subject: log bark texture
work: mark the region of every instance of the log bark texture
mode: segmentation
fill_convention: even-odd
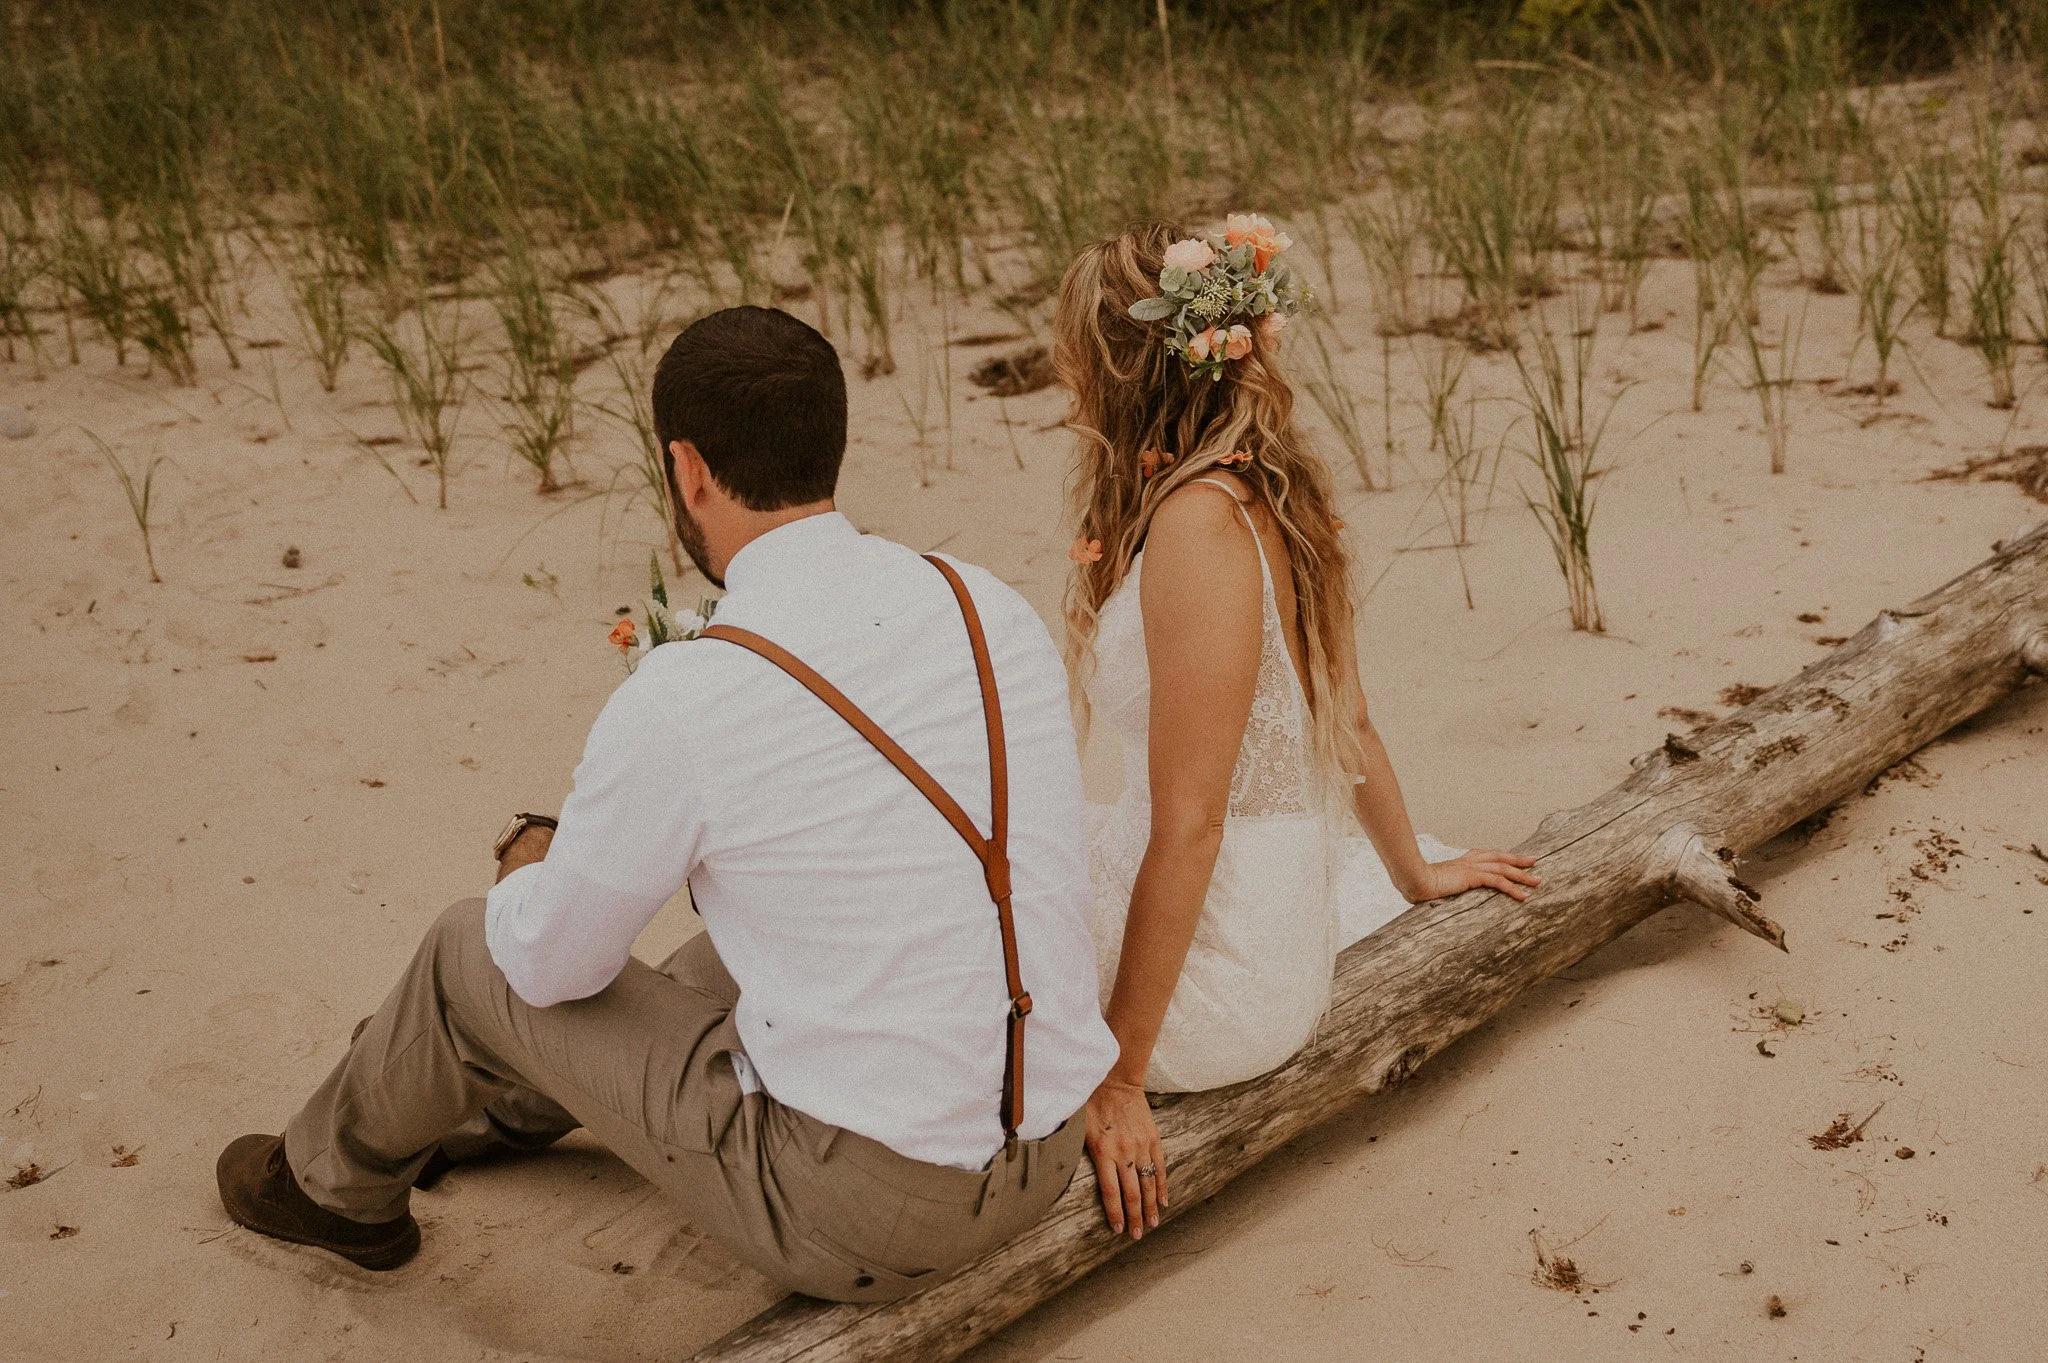
[[[1450,1042],[1488,1020],[1524,992],[1672,902],[1690,898],[1783,949],[1784,933],[1757,911],[1758,895],[1733,875],[1734,858],[1859,789],[1881,772],[2048,668],[2048,522],[1995,547],[1992,557],[1906,608],[1885,611],[1841,647],[1732,715],[1642,756],[1628,780],[1590,803],[1548,816],[1520,849],[1537,857],[1544,886],[1525,903],[1488,890],[1417,906],[1339,957],[1332,1008],[1311,1043],[1279,1069],[1246,1084],[1188,1096],[1159,1112],[1177,1214],[1200,1202],[1283,1144],[1370,1094],[1394,1087]],[[1085,1167],[1043,1222],[987,1258],[917,1296],[884,1305],[842,1305],[792,1296],[695,1355],[690,1363],[938,1363],[956,1356],[1112,1257],[1131,1242],[1105,1229],[1093,1175]]]

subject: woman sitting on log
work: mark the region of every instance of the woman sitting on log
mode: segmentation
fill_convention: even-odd
[[[1164,1155],[1145,1092],[1215,1089],[1276,1068],[1306,1041],[1328,1004],[1335,954],[1416,903],[1485,885],[1525,899],[1533,861],[1505,851],[1458,852],[1414,832],[1385,749],[1368,716],[1356,666],[1351,588],[1328,469],[1292,424],[1293,394],[1273,361],[1285,319],[1308,299],[1278,257],[1290,243],[1262,218],[1232,215],[1224,234],[1199,238],[1162,223],[1140,226],[1084,250],[1063,278],[1055,320],[1054,367],[1073,397],[1067,424],[1080,436],[1070,495],[1080,533],[1066,603],[1069,664],[1085,710],[1105,714],[1125,746],[1126,791],[1093,830],[1091,861],[1105,1015],[1121,1046],[1119,1061],[1086,1105],[1086,1136],[1111,1230],[1141,1238],[1169,1197]]]

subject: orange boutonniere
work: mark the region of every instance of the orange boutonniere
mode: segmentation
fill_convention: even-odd
[[[1150,480],[1175,461],[1175,455],[1162,450],[1150,449],[1141,452],[1141,471],[1144,478]]]
[[[609,642],[620,649],[622,653],[629,652],[637,640],[637,628],[635,623],[630,617],[618,621],[610,631],[608,637]]]
[[[1229,455],[1221,457],[1218,461],[1219,465],[1226,468],[1234,468],[1241,469],[1247,467],[1252,462],[1253,456],[1249,450],[1240,449]]]
[[[1075,564],[1086,564],[1099,562],[1103,555],[1101,540],[1077,539],[1068,551],[1068,556]]]

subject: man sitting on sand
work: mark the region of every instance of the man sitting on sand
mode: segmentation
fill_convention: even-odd
[[[862,534],[832,505],[848,425],[844,377],[831,344],[785,312],[747,307],[710,314],[679,335],[658,367],[652,398],[681,539],[705,577],[729,590],[707,635],[652,650],[598,716],[559,822],[521,814],[499,842],[497,886],[440,914],[400,981],[283,1134],[238,1138],[217,1165],[223,1205],[240,1225],[382,1270],[403,1265],[420,1246],[409,1190],[451,1162],[491,1150],[536,1150],[580,1126],[681,1202],[688,1219],[777,1283],[816,1296],[858,1302],[900,1297],[970,1263],[1037,1220],[1069,1183],[1083,1144],[1078,1111],[1117,1056],[1097,1003],[1079,772],[1062,660],[1032,607],[988,573]],[[707,929],[654,970],[628,952],[659,908],[687,882]]]

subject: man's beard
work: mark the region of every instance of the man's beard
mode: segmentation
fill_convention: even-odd
[[[675,526],[678,542],[701,574],[716,588],[725,589],[724,578],[712,570],[709,562],[707,545],[701,528],[679,500],[675,506]]]

